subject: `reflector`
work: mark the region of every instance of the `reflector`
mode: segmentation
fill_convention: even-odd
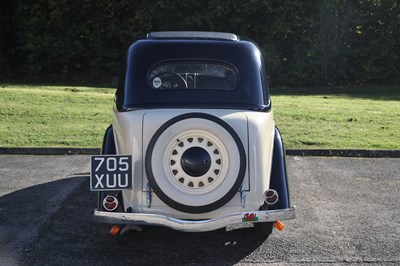
[[[120,227],[119,225],[115,225],[110,229],[109,233],[113,236],[116,236],[120,231]]]
[[[282,222],[278,221],[277,220],[274,224],[274,226],[277,230],[282,231],[284,228],[284,224]]]

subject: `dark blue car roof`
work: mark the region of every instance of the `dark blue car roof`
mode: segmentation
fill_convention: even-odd
[[[118,110],[123,111],[131,109],[144,108],[227,108],[266,111],[270,110],[270,102],[266,74],[262,56],[258,47],[254,42],[237,38],[235,34],[224,33],[192,32],[158,32],[148,34],[147,38],[136,41],[129,48],[122,74],[116,94],[116,103]],[[215,61],[235,66],[239,74],[239,82],[237,88],[231,91],[215,90],[153,90],[148,82],[149,68],[161,62],[173,60]]]

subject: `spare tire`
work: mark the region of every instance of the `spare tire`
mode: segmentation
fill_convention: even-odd
[[[243,145],[239,137],[232,127],[221,119],[211,115],[202,113],[187,113],[175,117],[166,122],[158,129],[150,140],[145,159],[145,169],[151,187],[157,196],[167,205],[182,212],[191,213],[203,213],[212,211],[221,207],[231,200],[238,191],[243,181],[246,168],[246,157]]]

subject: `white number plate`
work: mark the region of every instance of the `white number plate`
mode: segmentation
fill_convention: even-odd
[[[90,191],[120,190],[132,189],[133,185],[133,180],[132,175],[133,171],[132,166],[132,155],[97,155],[95,156],[91,156],[90,186]]]

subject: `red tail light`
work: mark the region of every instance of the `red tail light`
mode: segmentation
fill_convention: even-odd
[[[103,206],[105,210],[109,211],[113,211],[117,209],[119,203],[117,198],[114,196],[108,195],[104,198],[103,202]]]
[[[264,192],[264,200],[268,205],[272,205],[276,203],[277,202],[279,198],[278,193],[274,190],[272,189],[270,189]]]

